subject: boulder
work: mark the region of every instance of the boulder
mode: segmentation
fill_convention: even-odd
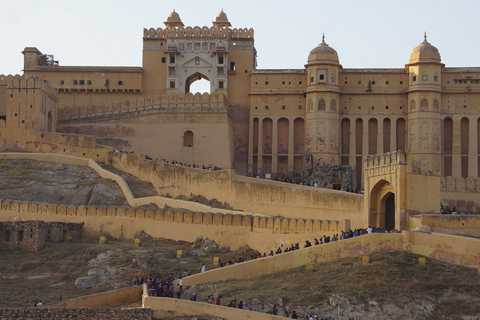
[[[94,288],[95,286],[95,277],[93,276],[89,276],[91,277],[84,277],[76,279],[75,284],[76,287],[79,288]]]
[[[219,245],[217,251],[220,253],[226,253],[230,252],[230,248],[229,246],[221,245]]]
[[[202,238],[200,237],[198,239],[197,237],[194,241],[193,246],[195,248],[200,248],[202,244]]]

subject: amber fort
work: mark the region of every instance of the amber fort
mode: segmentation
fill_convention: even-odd
[[[449,262],[475,267],[480,266],[479,240],[460,235],[480,236],[480,106],[480,67],[449,67],[427,34],[412,35],[418,38],[418,45],[398,68],[350,68],[341,64],[342,53],[329,46],[329,35],[317,34],[319,45],[304,53],[304,67],[300,69],[258,69],[253,28],[232,25],[223,10],[204,26],[188,26],[174,10],[162,25],[143,29],[142,66],[133,67],[63,66],[60,59],[47,53],[49,48],[25,47],[22,52],[24,60],[23,75],[0,75],[0,158],[30,157],[34,159],[81,164],[95,168],[104,176],[119,182],[131,207],[84,207],[19,202],[14,199],[2,199],[0,220],[5,221],[17,216],[27,220],[62,221],[92,226],[107,225],[110,235],[132,237],[138,229],[178,240],[191,241],[201,235],[235,248],[245,244],[260,251],[309,239],[315,233],[334,234],[350,228],[380,227],[398,232],[355,241],[383,250],[387,247],[414,252]],[[99,161],[152,183],[160,195],[198,195],[229,203],[235,210],[218,209],[165,197],[135,198],[117,175],[97,169]],[[287,178],[300,177],[306,169],[337,168],[348,168],[351,184],[348,189],[331,185],[324,188],[281,182]],[[299,256],[289,262],[277,259],[281,269],[306,263],[310,256]],[[208,80],[210,92],[190,92],[191,85],[200,80]],[[456,244],[440,253],[437,244],[451,241],[449,237],[457,237]],[[241,278],[261,274],[253,265],[242,273],[236,269]],[[441,205],[456,211],[458,215],[440,215]],[[97,229],[84,227],[84,235],[99,236]],[[214,280],[216,275],[210,273],[192,284]],[[142,209],[147,203],[156,203],[160,209]],[[219,277],[234,277],[223,270]],[[172,160],[190,166],[172,164]]]

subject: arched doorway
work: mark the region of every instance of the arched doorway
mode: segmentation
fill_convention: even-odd
[[[370,193],[369,215],[368,224],[373,227],[385,228],[394,229],[396,221],[395,220],[395,197],[393,185],[389,181],[383,180],[379,180],[372,189]]]
[[[211,86],[209,78],[202,74],[198,72],[196,72],[188,77],[186,80],[185,87],[185,93],[189,93],[190,92],[194,93],[198,92],[203,93],[205,92],[210,93],[211,91]]]
[[[384,228],[390,230],[395,229],[395,195],[392,193],[390,193],[386,195],[385,204],[384,215],[385,213],[385,221]]]

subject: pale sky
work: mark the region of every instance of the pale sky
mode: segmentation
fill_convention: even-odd
[[[371,1],[366,0],[344,1],[300,1],[282,0],[270,1],[258,0],[226,1],[208,0],[204,1],[96,0],[16,0],[3,2],[0,6],[0,28],[1,32],[0,74],[21,74],[23,66],[23,56],[20,52],[27,46],[37,47],[43,53],[54,54],[60,65],[91,66],[142,66],[142,44],[143,28],[164,27],[163,23],[174,8],[186,26],[210,26],[219,12],[223,9],[234,28],[254,28],[259,69],[291,69],[304,68],[309,52],[319,43],[324,32],[326,42],[338,52],[340,62],[344,68],[402,68],[408,61],[412,49],[423,41],[423,33],[427,31],[428,41],[439,49],[443,62],[448,67],[480,67],[480,26],[478,17],[480,13],[480,1],[451,1],[439,0],[433,1],[411,0],[395,1],[391,0]]]

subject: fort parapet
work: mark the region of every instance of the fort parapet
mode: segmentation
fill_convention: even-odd
[[[210,27],[205,26],[201,27],[197,26],[193,27],[188,26],[186,27],[181,27],[153,28],[145,29],[143,34],[144,40],[164,40],[168,38],[186,38],[190,39],[193,38],[216,39],[220,38],[231,39],[254,39],[254,32],[253,28],[248,29],[246,28],[225,28],[212,26]]]

